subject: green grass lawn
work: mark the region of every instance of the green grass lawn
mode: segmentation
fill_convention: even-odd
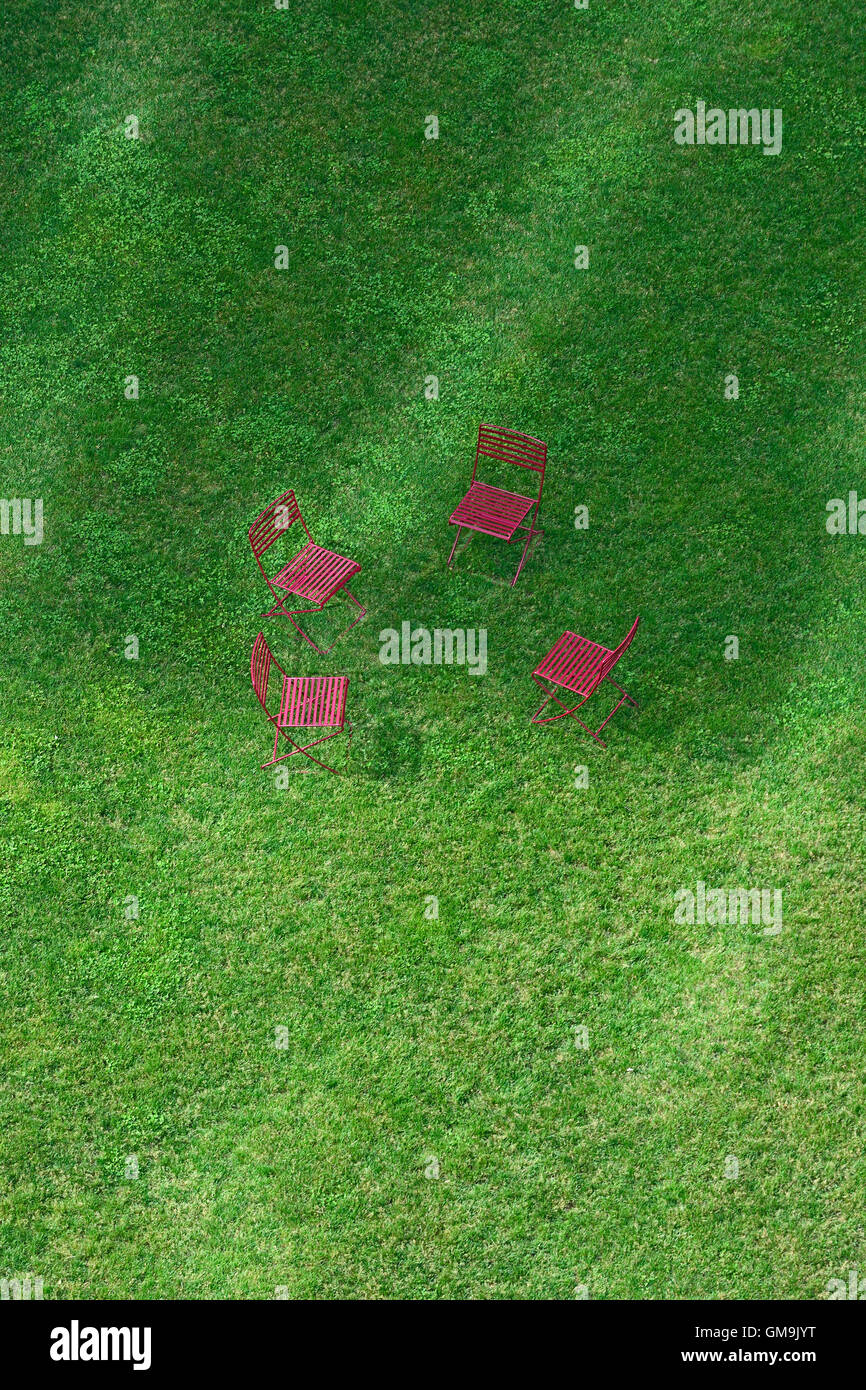
[[[827,534],[827,500],[866,490],[864,459],[864,14],[858,3],[591,0],[583,12],[564,0],[291,0],[161,0],[138,6],[13,1],[2,18],[1,493],[44,500],[44,543],[0,534],[3,1077],[0,1089],[0,1276],[43,1277],[46,1298],[376,1298],[813,1299],[866,1260],[863,1057],[866,536]],[[249,654],[268,598],[245,535],[258,511],[293,486],[315,539],[363,564],[353,588],[369,615],[322,659],[282,619],[265,625],[276,658],[294,674],[347,674],[355,735],[346,778],[260,772],[272,741],[249,681]],[[478,536],[448,573],[449,515],[468,484],[479,421],[520,429],[548,442],[542,539],[513,590],[514,552]],[[540,696],[529,673],[566,628],[614,647],[639,613],[642,627],[615,675],[642,707],[615,715],[603,751],[572,722],[530,727]],[[673,112],[697,104],[783,109],[783,151],[676,145]],[[379,631],[403,624],[488,630],[488,670],[380,664]],[[781,890],[784,930],[675,921],[675,894],[696,884]],[[337,631],[340,603],[310,630]]]

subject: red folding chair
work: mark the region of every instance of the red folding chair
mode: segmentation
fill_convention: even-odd
[[[527,435],[482,424],[479,429],[475,461],[470,488],[448,520],[459,528],[447,564],[450,569],[461,533],[464,528],[503,539],[509,544],[524,531],[528,532],[518,568],[511,582],[512,588],[523,567],[529,546],[534,537],[545,534],[535,526],[542,493],[547,452],[546,444]],[[537,498],[530,498],[476,480],[479,457],[513,464],[540,474]],[[528,523],[526,519],[530,511],[533,515]]]
[[[605,748],[605,743],[598,736],[605,725],[626,699],[638,709],[637,703],[610,677],[609,672],[631,644],[640,621],[638,616],[627,635],[615,650],[611,650],[569,631],[565,632],[532,674],[535,681],[548,696],[531,719],[531,723],[544,724],[570,715]],[[586,702],[606,678],[621,693],[621,699],[596,731],[590,730],[574,712]],[[544,681],[582,696],[575,706],[567,708],[556,694],[547,691]],[[562,707],[562,713],[542,719],[537,717],[551,699]]]
[[[276,730],[272,758],[260,767],[265,768],[300,753],[323,769],[341,775],[339,770],[319,760],[309,750],[343,732],[348,722],[347,763],[353,732],[351,722],[346,720],[345,710],[348,682],[347,677],[289,677],[272,655],[264,636],[260,631],[254,643],[251,659],[251,675],[253,687],[263,709]],[[283,677],[278,710],[274,715],[267,708],[268,685],[272,663]],[[313,730],[329,729],[323,736],[305,745],[298,744],[287,730]],[[281,733],[292,747],[290,752],[276,756]],[[303,772],[314,772],[314,768],[305,768]]]
[[[272,609],[260,616],[270,617],[281,613],[288,617],[302,637],[321,655],[327,654],[341,637],[366,615],[366,611],[346,587],[348,580],[362,568],[359,564],[315,544],[303,519],[293,491],[287,491],[274,501],[256,520],[249,529],[249,538],[253,553],[269,588],[277,601]],[[301,614],[320,612],[331,598],[341,589],[360,611],[358,616],[323,652],[294,619]],[[270,578],[261,563],[261,557],[295,521],[300,521],[308,541],[299,552]],[[313,603],[315,607],[296,610],[286,609],[279,590]]]

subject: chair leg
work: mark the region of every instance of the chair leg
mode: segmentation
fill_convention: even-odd
[[[270,761],[261,765],[261,770],[294,756],[299,753],[303,754],[312,762],[317,764],[319,768],[331,772],[335,775],[342,775],[340,771],[314,757],[308,750],[317,746],[343,732],[341,728],[307,745],[297,745],[284,729],[278,729],[275,744],[274,755]],[[281,732],[288,742],[293,745],[291,751],[278,757],[276,755],[276,744]],[[315,769],[309,768],[304,768],[303,773],[312,773]]]
[[[276,604],[269,610],[260,614],[261,618],[268,618],[280,615],[289,616],[288,610],[284,606],[282,600],[278,599]]]
[[[342,590],[336,592],[343,592],[359,610],[358,616],[340,633],[330,647],[324,650],[323,654],[328,654],[342,637],[366,616],[367,610],[352,594],[346,586]]]
[[[569,716],[575,719],[577,723],[605,749],[607,744],[597,735],[608,720],[605,720],[597,733],[584,724],[575,711],[584,705],[591,696],[585,697],[578,705],[571,708],[566,708],[563,703],[554,693],[547,692],[547,698],[532,717],[530,723],[545,724]],[[561,706],[562,713],[539,720],[538,716],[547,703],[551,700]],[[539,679],[533,673],[533,678],[541,690],[546,690]]]
[[[294,610],[288,610],[285,605],[285,597],[281,597],[273,587],[269,584],[272,593],[277,601],[271,609],[261,614],[261,618],[268,618],[282,615],[287,617],[301,637],[306,641],[320,654],[325,654],[307,635],[295,620],[295,616],[321,612],[325,605],[319,604],[310,609]]]
[[[568,715],[573,715],[574,711],[582,707],[590,696],[585,697],[575,706],[567,708],[555,693],[547,689],[533,672],[533,680],[546,695],[546,699],[532,717],[530,722],[539,724],[553,722]],[[541,720],[537,717],[545,706],[551,700],[560,706],[562,713]]]
[[[511,582],[510,588],[514,586],[520,574],[525,562],[530,545],[534,538],[544,534],[543,530],[530,528],[526,541],[518,568]]]
[[[446,563],[446,567],[450,569],[457,546],[463,527],[458,525],[457,532],[450,554]]]
[[[581,707],[581,705],[576,706],[571,709],[567,709],[562,705],[561,713],[542,719],[538,718],[544,708],[552,701],[558,704],[563,705],[554,694],[548,693],[545,699],[531,718],[530,722],[534,724],[544,724],[556,721],[569,715],[573,714],[574,710]]]
[[[339,633],[332,644],[326,649],[320,648],[294,620],[294,617],[304,613],[322,612],[327,604],[323,604],[318,608],[303,610],[285,610],[296,629],[303,638],[319,654],[324,656],[331,652],[344,635],[363,619],[367,611],[345,586],[342,591],[347,595],[355,606],[360,610],[358,616],[345,628]]]
[[[544,534],[544,530],[530,528],[516,573],[510,583],[510,587],[513,587],[523,568],[531,544],[534,539]],[[447,561],[447,568],[451,568],[462,530],[467,528],[458,525],[457,534]],[[511,544],[522,528],[518,528],[507,544]],[[491,582],[503,582],[495,580]]]
[[[533,724],[537,723],[552,722],[549,720],[540,721],[537,717],[546,706],[552,699],[552,696],[548,695],[531,718],[529,722]],[[560,716],[555,716],[555,718],[562,717]]]
[[[367,611],[345,586],[342,590],[360,611],[358,615],[337,637],[330,647],[322,650],[294,619],[300,615],[318,613],[322,612],[330,598],[334,597],[340,590],[335,591],[326,602],[309,609],[293,610],[286,609],[284,599],[277,598],[277,603],[267,612],[260,615],[263,617],[286,616],[301,637],[320,655],[326,655],[332,651],[337,642],[366,615]]]
[[[605,724],[610,720],[624,702],[631,698],[624,693],[622,697],[614,708],[599,727],[599,731],[604,728]],[[636,703],[633,700],[632,703]]]
[[[303,640],[307,642],[319,655],[326,655],[308,635],[295,620],[295,617],[302,613],[318,612],[322,609],[311,609],[309,610],[285,610],[286,614],[289,618],[293,626]]]
[[[572,715],[586,732],[590,734],[601,747],[606,749],[607,745],[598,735],[598,732],[592,730],[579,719],[577,715]]]
[[[605,679],[609,681],[635,708],[639,710],[639,706],[637,702],[620,687],[611,677],[607,676]]]
[[[264,612],[259,616],[266,618],[281,615],[292,619],[292,614],[285,606],[285,596],[280,596],[274,588],[269,585],[272,594],[275,598],[276,602],[272,608],[266,612]],[[324,604],[307,610],[295,610],[295,612],[301,612],[312,613],[320,611]]]
[[[586,726],[575,712],[592,696],[588,696],[575,707],[567,709],[555,694],[547,692],[547,698],[531,718],[530,723],[545,724],[567,716],[573,717],[580,725],[588,733],[605,749],[606,744],[599,736],[605,726],[625,701],[629,701],[636,709],[640,708],[635,700],[631,697],[614,681],[608,675],[606,679],[619,690],[622,697],[595,731]],[[560,705],[563,713],[543,719],[538,718],[542,710],[550,700]],[[541,690],[546,690],[539,679],[533,673],[533,678]]]

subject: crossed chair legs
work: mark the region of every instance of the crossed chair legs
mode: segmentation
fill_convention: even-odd
[[[304,755],[312,762],[318,764],[319,768],[341,776],[347,763],[354,730],[350,720],[346,719],[343,727],[338,728],[309,744],[303,746],[296,744],[284,727],[280,727],[273,716],[269,716],[269,721],[275,725],[275,738],[272,758],[260,766],[262,770],[294,756],[299,753]],[[308,750],[348,731],[344,769],[335,768],[313,756]],[[281,732],[289,744],[293,744],[291,752],[276,756]],[[303,774],[312,773],[316,770],[311,767],[299,767],[295,770]]]
[[[565,717],[570,716],[605,749],[607,745],[599,736],[600,732],[626,700],[638,709],[637,702],[630,696],[609,676],[604,677],[621,693],[621,698],[596,731],[592,730],[574,713],[587,702],[599,687],[595,686],[591,692],[571,708],[566,708],[562,700],[542,683],[542,679],[533,672],[533,678],[547,697],[531,719],[532,724],[545,724]],[[538,718],[542,711],[551,700],[562,706],[562,713],[543,719]]]
[[[528,554],[530,548],[536,537],[544,536],[544,530],[536,527],[530,523],[526,540],[519,564],[516,572],[511,582],[511,587],[514,586],[521,572]],[[519,527],[518,529],[510,539],[509,544],[518,536],[519,531],[527,528]]]
[[[535,527],[530,523],[527,537],[517,570],[513,578],[510,582],[510,587],[514,586],[521,572],[528,554],[530,545],[534,538],[544,535],[544,529]],[[462,531],[466,529],[470,531],[470,536],[475,533],[473,528],[458,525],[457,532],[447,563],[447,568],[452,568],[452,563]],[[526,530],[526,526],[520,526],[507,541],[507,544],[512,544],[522,531]]]
[[[261,614],[262,617],[267,618],[281,614],[288,617],[299,634],[319,655],[326,655],[331,652],[341,638],[365,616],[367,611],[345,586],[336,592],[343,592],[360,611],[357,617],[339,634],[328,648],[322,649],[314,642],[295,620],[296,617],[306,614],[322,612],[331,598],[337,595],[332,595],[325,601],[312,608],[296,610],[290,610],[285,607],[284,601],[273,587],[269,586],[277,601],[269,611]]]

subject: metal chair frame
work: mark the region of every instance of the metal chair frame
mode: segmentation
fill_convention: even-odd
[[[251,677],[254,690],[269,721],[274,727],[274,746],[271,758],[260,766],[264,769],[300,753],[321,769],[340,775],[344,772],[315,757],[308,751],[348,730],[345,764],[347,764],[354,729],[345,712],[349,681],[347,677],[290,677],[272,655],[264,635],[261,631],[255,639],[251,657]],[[268,687],[272,665],[283,675],[278,713],[272,714],[267,707]],[[287,730],[301,728],[311,729],[328,728],[332,731],[305,745],[298,744]],[[280,734],[292,745],[290,752],[277,756]],[[305,773],[315,772],[314,768],[298,768]]]
[[[637,702],[612,679],[609,673],[631,644],[640,622],[639,616],[626,636],[616,649],[610,650],[567,630],[534,671],[531,676],[547,696],[529,722],[536,724],[547,724],[570,715],[603,747],[608,746],[598,735],[624,702],[628,701],[638,710]],[[597,730],[590,729],[576,714],[606,679],[620,692],[621,698]],[[578,703],[568,708],[556,694],[548,689],[549,684],[566,689],[583,696]],[[551,700],[561,706],[562,713],[542,719],[538,717]]]
[[[361,565],[315,544],[302,515],[293,490],[281,494],[249,527],[249,540],[257,563],[276,602],[262,617],[287,616],[302,638],[321,655],[327,655],[342,637],[364,617],[367,611],[347,588],[348,580],[361,569]],[[294,619],[299,616],[322,611],[329,600],[341,590],[361,612],[337,637],[330,647],[321,649]],[[261,557],[296,521],[300,521],[308,541],[297,554],[274,575],[269,576],[261,562]],[[279,590],[285,593],[294,594],[314,604],[312,608],[288,609]]]
[[[547,452],[546,444],[530,436],[482,423],[479,428],[475,460],[469,489],[449,519],[449,524],[456,525],[458,529],[447,563],[450,569],[463,528],[490,535],[511,544],[523,531],[527,533],[520,561],[510,586],[514,586],[523,568],[530,545],[535,538],[545,533],[536,524],[543,489]],[[481,457],[508,463],[539,473],[538,495],[534,498],[476,481],[478,466]],[[532,512],[528,524],[525,518]]]

